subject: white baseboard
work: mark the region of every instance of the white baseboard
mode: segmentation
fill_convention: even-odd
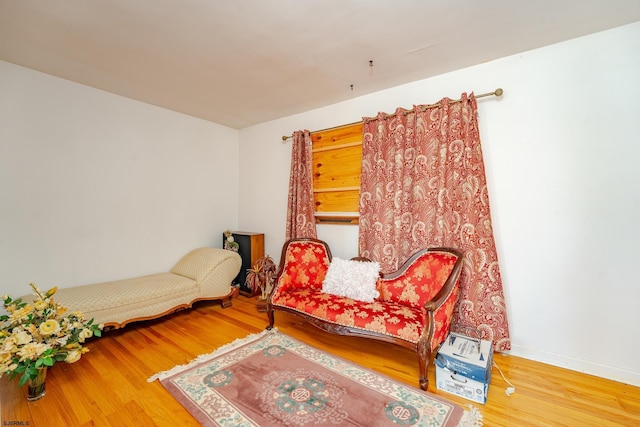
[[[535,350],[525,347],[516,345],[512,345],[512,349],[508,354],[515,356],[572,370],[592,375],[635,386],[640,387],[640,372],[636,372],[611,366],[604,365],[585,360],[573,358],[563,355]]]

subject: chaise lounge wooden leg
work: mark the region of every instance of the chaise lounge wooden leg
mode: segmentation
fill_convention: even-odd
[[[232,306],[232,298],[233,297],[229,296],[221,299],[221,302],[222,308],[228,308]]]
[[[232,306],[232,300],[239,295],[239,289],[235,287],[232,287],[230,294],[228,296],[221,298],[221,302],[222,308],[228,308]]]

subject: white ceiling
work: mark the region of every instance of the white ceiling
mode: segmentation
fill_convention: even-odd
[[[0,0],[0,59],[120,95],[208,120],[237,129],[331,104],[369,93],[640,20],[640,0],[543,0],[529,1],[499,0],[231,0]]]

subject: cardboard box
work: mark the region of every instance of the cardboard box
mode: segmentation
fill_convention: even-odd
[[[463,397],[478,403],[485,404],[492,371],[493,348],[491,342],[483,340],[478,340],[459,334],[451,333],[441,346],[435,358],[436,370],[436,384],[438,389]]]
[[[454,373],[436,364],[436,384],[438,389],[467,399],[478,403],[485,404],[486,402],[489,384],[489,379],[485,382],[476,381]]]

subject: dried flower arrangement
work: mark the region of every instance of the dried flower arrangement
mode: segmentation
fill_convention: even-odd
[[[271,291],[276,271],[276,266],[272,258],[268,254],[266,256],[258,259],[252,268],[247,270],[246,284],[254,294],[260,290],[262,299],[266,299]]]

